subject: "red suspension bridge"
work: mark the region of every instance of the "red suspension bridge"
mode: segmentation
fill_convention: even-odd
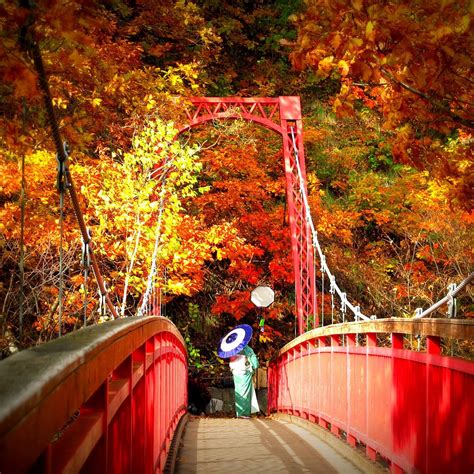
[[[412,319],[376,319],[352,304],[337,283],[327,264],[313,224],[307,199],[301,110],[298,96],[273,98],[192,98],[188,112],[189,123],[182,130],[217,119],[243,119],[255,122],[281,135],[295,279],[298,337],[282,349],[268,367],[268,406],[271,413],[292,416],[323,428],[350,446],[362,448],[370,460],[382,460],[392,472],[474,472],[474,407],[470,398],[474,387],[474,362],[441,354],[442,341],[474,339],[474,326],[469,320],[426,318],[442,305],[453,306],[457,293],[472,281],[472,276],[450,288],[447,296],[428,309],[419,309]],[[60,163],[61,193],[69,192],[85,245],[103,300],[115,320],[98,326],[88,327],[10,357],[0,364],[0,470],[2,474],[24,472],[99,472],[118,473],[165,472],[175,435],[180,433],[187,409],[187,355],[183,338],[168,319],[156,315],[156,303],[152,294],[153,268],[139,317],[119,318],[109,298],[94,255],[94,247],[79,206],[72,177],[69,172],[66,151],[55,123],[54,110],[48,106]],[[325,315],[318,306],[316,287],[325,289],[325,280],[335,309],[336,304],[348,322],[321,327]],[[415,337],[424,341],[417,351],[409,341]],[[47,82],[42,84],[48,102]],[[315,281],[319,271],[321,282]]]

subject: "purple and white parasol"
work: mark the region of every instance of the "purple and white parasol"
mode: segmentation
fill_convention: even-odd
[[[228,358],[239,353],[249,342],[251,340],[253,332],[252,327],[246,324],[237,326],[233,329],[225,336],[221,340],[217,352],[218,356],[222,358]]]

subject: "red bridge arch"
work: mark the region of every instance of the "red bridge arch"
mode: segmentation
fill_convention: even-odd
[[[296,308],[298,323],[298,334],[303,333],[306,329],[310,318],[315,318],[315,326],[319,325],[316,308],[316,294],[314,262],[314,255],[311,230],[308,224],[307,211],[304,205],[297,166],[298,161],[304,183],[306,182],[302,118],[300,100],[299,96],[281,96],[277,98],[197,97],[188,99],[190,104],[186,112],[189,122],[180,129],[180,133],[204,123],[217,120],[234,119],[242,119],[259,124],[281,135],[283,151],[287,202],[288,206],[293,263],[295,280]],[[294,133],[296,145],[296,154],[293,143],[292,132]]]

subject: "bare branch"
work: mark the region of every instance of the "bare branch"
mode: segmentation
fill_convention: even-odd
[[[381,72],[389,79],[397,84],[404,89],[426,100],[432,104],[437,109],[441,110],[449,116],[453,121],[458,123],[469,128],[474,128],[474,120],[467,119],[462,117],[450,110],[449,106],[439,101],[425,93],[413,87],[398,79],[391,73],[383,67],[381,67]]]

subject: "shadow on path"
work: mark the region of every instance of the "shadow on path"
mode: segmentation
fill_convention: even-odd
[[[360,472],[351,462],[344,458],[326,443],[310,432],[300,427],[271,419],[255,418],[249,420],[222,418],[193,418],[187,425],[178,454],[175,472],[180,474],[189,473],[213,473],[239,470],[251,473],[338,473],[350,474]]]

